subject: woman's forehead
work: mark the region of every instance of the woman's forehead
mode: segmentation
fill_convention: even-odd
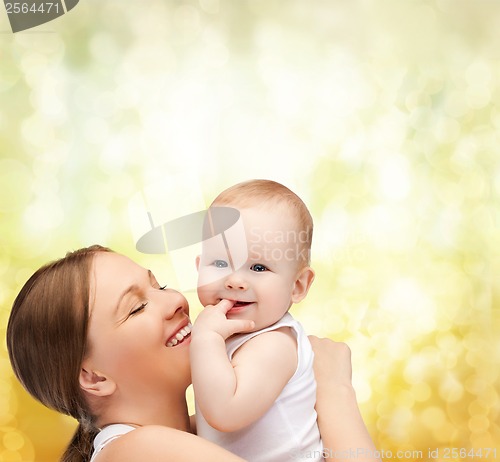
[[[108,252],[103,252],[95,255],[91,275],[90,293],[91,305],[99,304],[103,301],[107,303],[112,302],[119,297],[121,291],[135,282],[139,278],[147,276],[148,271],[124,255]]]
[[[97,282],[103,279],[109,279],[107,278],[115,279],[119,276],[132,278],[146,270],[126,256],[120,254],[109,252],[102,252],[97,254],[96,253],[93,263],[93,271]]]

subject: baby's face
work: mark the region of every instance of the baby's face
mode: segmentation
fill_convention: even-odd
[[[294,220],[282,206],[272,210],[257,208],[239,209],[245,232],[233,233],[227,232],[225,236],[204,241],[199,262],[198,295],[201,302],[204,306],[218,303],[222,298],[235,301],[234,307],[226,314],[229,319],[250,319],[255,321],[255,331],[275,323],[287,312],[293,301],[293,293],[300,265],[299,254],[302,247],[300,239],[305,237],[299,232]]]

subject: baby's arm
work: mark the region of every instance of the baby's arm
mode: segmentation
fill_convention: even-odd
[[[283,328],[257,335],[239,348],[230,363],[226,352],[225,339],[236,332],[251,329],[249,321],[228,320],[225,315],[232,306],[231,302],[224,300],[214,307],[209,306],[200,314],[193,327],[191,348],[191,361],[193,385],[196,399],[201,412],[209,424],[218,430],[226,432],[239,430],[260,418],[272,405],[296,370],[297,362],[297,349],[295,339],[289,328]],[[237,323],[247,322],[245,329],[235,329]]]

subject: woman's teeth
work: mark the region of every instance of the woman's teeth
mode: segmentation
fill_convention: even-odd
[[[167,343],[166,345],[167,347],[171,347],[175,346],[183,341],[186,337],[190,335],[192,326],[190,323],[184,327],[177,332]]]

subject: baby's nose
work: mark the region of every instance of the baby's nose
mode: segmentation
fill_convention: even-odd
[[[225,287],[226,289],[237,290],[246,290],[248,289],[248,285],[243,279],[235,277],[228,277],[225,282]]]

